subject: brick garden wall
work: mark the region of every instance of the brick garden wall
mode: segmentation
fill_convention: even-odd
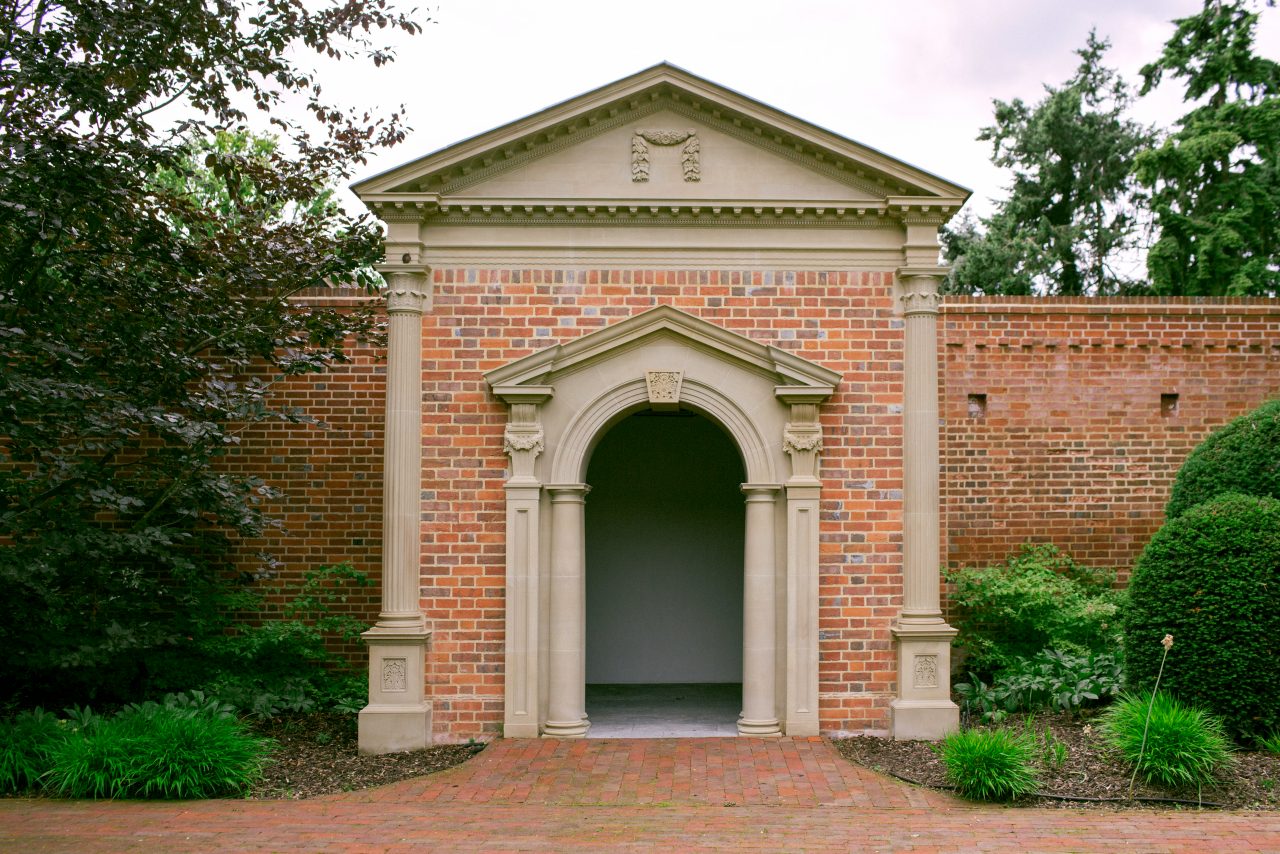
[[[895,687],[889,623],[901,598],[901,321],[893,316],[890,273],[436,269],[435,306],[424,319],[423,608],[434,630],[427,671],[438,741],[497,735],[502,717],[505,548],[502,437],[506,407],[490,396],[481,376],[491,368],[666,303],[756,340],[795,352],[845,375],[835,397],[823,408],[820,646],[821,725],[824,731],[885,729]],[[997,560],[1027,540],[1053,541],[1089,563],[1127,568],[1159,523],[1172,476],[1183,457],[1208,431],[1280,391],[1280,303],[1268,302],[1001,300],[954,298],[940,319],[944,557],[949,563]],[[322,376],[289,380],[279,391],[325,425],[275,424],[254,427],[228,462],[232,468],[262,474],[287,493],[279,506],[287,529],[244,547],[246,557],[261,548],[277,555],[284,580],[323,563],[347,560],[379,577],[384,363],[368,348],[355,351],[356,361]],[[377,587],[350,607],[371,623],[378,610]]]
[[[1026,298],[949,298],[939,326],[943,429],[942,452],[944,561],[971,564],[999,560],[1026,541],[1054,542],[1085,563],[1128,571],[1162,520],[1172,480],[1185,456],[1212,430],[1280,392],[1280,302],[1273,300]]]

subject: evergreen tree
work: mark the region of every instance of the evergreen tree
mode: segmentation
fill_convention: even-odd
[[[1124,116],[1133,100],[1122,77],[1102,63],[1109,44],[1091,32],[1084,48],[1076,51],[1081,60],[1074,76],[1059,88],[1046,87],[1046,97],[1035,105],[995,100],[995,124],[983,129],[978,139],[992,142],[994,163],[1014,173],[1008,198],[1000,202],[994,214],[978,223],[964,218],[944,234],[944,254],[955,265],[947,287],[954,293],[1101,295],[1128,291],[1134,284],[1117,267],[1136,248],[1138,234],[1132,169],[1135,155],[1149,143],[1150,131]]]
[[[1206,0],[1200,14],[1177,20],[1175,31],[1159,59],[1143,68],[1142,95],[1154,89],[1167,74],[1185,80],[1185,100],[1196,105],[1178,121],[1176,129],[1160,146],[1138,157],[1137,176],[1151,191],[1151,203],[1160,236],[1149,252],[1147,264],[1155,292],[1170,295],[1275,295],[1280,284],[1280,115],[1280,64],[1254,54],[1254,35],[1258,17],[1246,0]]]

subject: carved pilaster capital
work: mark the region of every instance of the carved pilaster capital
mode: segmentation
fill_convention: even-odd
[[[503,451],[514,458],[518,454],[527,454],[534,458],[544,451],[544,434],[541,428],[531,430],[514,428],[509,424],[504,433]]]
[[[813,453],[822,451],[822,435],[820,430],[799,430],[789,429],[784,431],[783,449],[787,454],[805,453]]]
[[[388,283],[382,294],[387,302],[387,309],[389,314],[405,313],[410,314],[420,314],[429,309],[431,297],[431,287],[428,270],[416,270],[410,271],[398,270],[396,271],[384,271],[384,278]]]

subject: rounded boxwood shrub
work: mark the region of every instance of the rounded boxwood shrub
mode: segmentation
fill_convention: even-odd
[[[1194,506],[1222,494],[1231,492],[1280,498],[1280,400],[1273,400],[1238,418],[1211,434],[1188,457],[1176,476],[1165,516],[1171,520]]]
[[[1280,658],[1280,501],[1269,497],[1227,494],[1195,506],[1163,525],[1143,552],[1134,571],[1129,590],[1130,603],[1123,620],[1127,665],[1127,686],[1132,692],[1151,691],[1164,651],[1160,641],[1167,632],[1175,638],[1159,685],[1179,698],[1220,715],[1231,732],[1252,741],[1280,726],[1280,679],[1276,679],[1276,663]]]

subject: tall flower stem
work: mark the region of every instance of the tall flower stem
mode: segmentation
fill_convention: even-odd
[[[1129,786],[1129,797],[1132,798],[1137,774],[1144,754],[1155,698],[1168,654],[1173,644],[1173,638],[1171,634],[1166,634],[1161,643],[1164,648],[1161,662],[1149,702],[1147,715],[1144,725],[1144,730],[1138,758],[1135,763]]]

